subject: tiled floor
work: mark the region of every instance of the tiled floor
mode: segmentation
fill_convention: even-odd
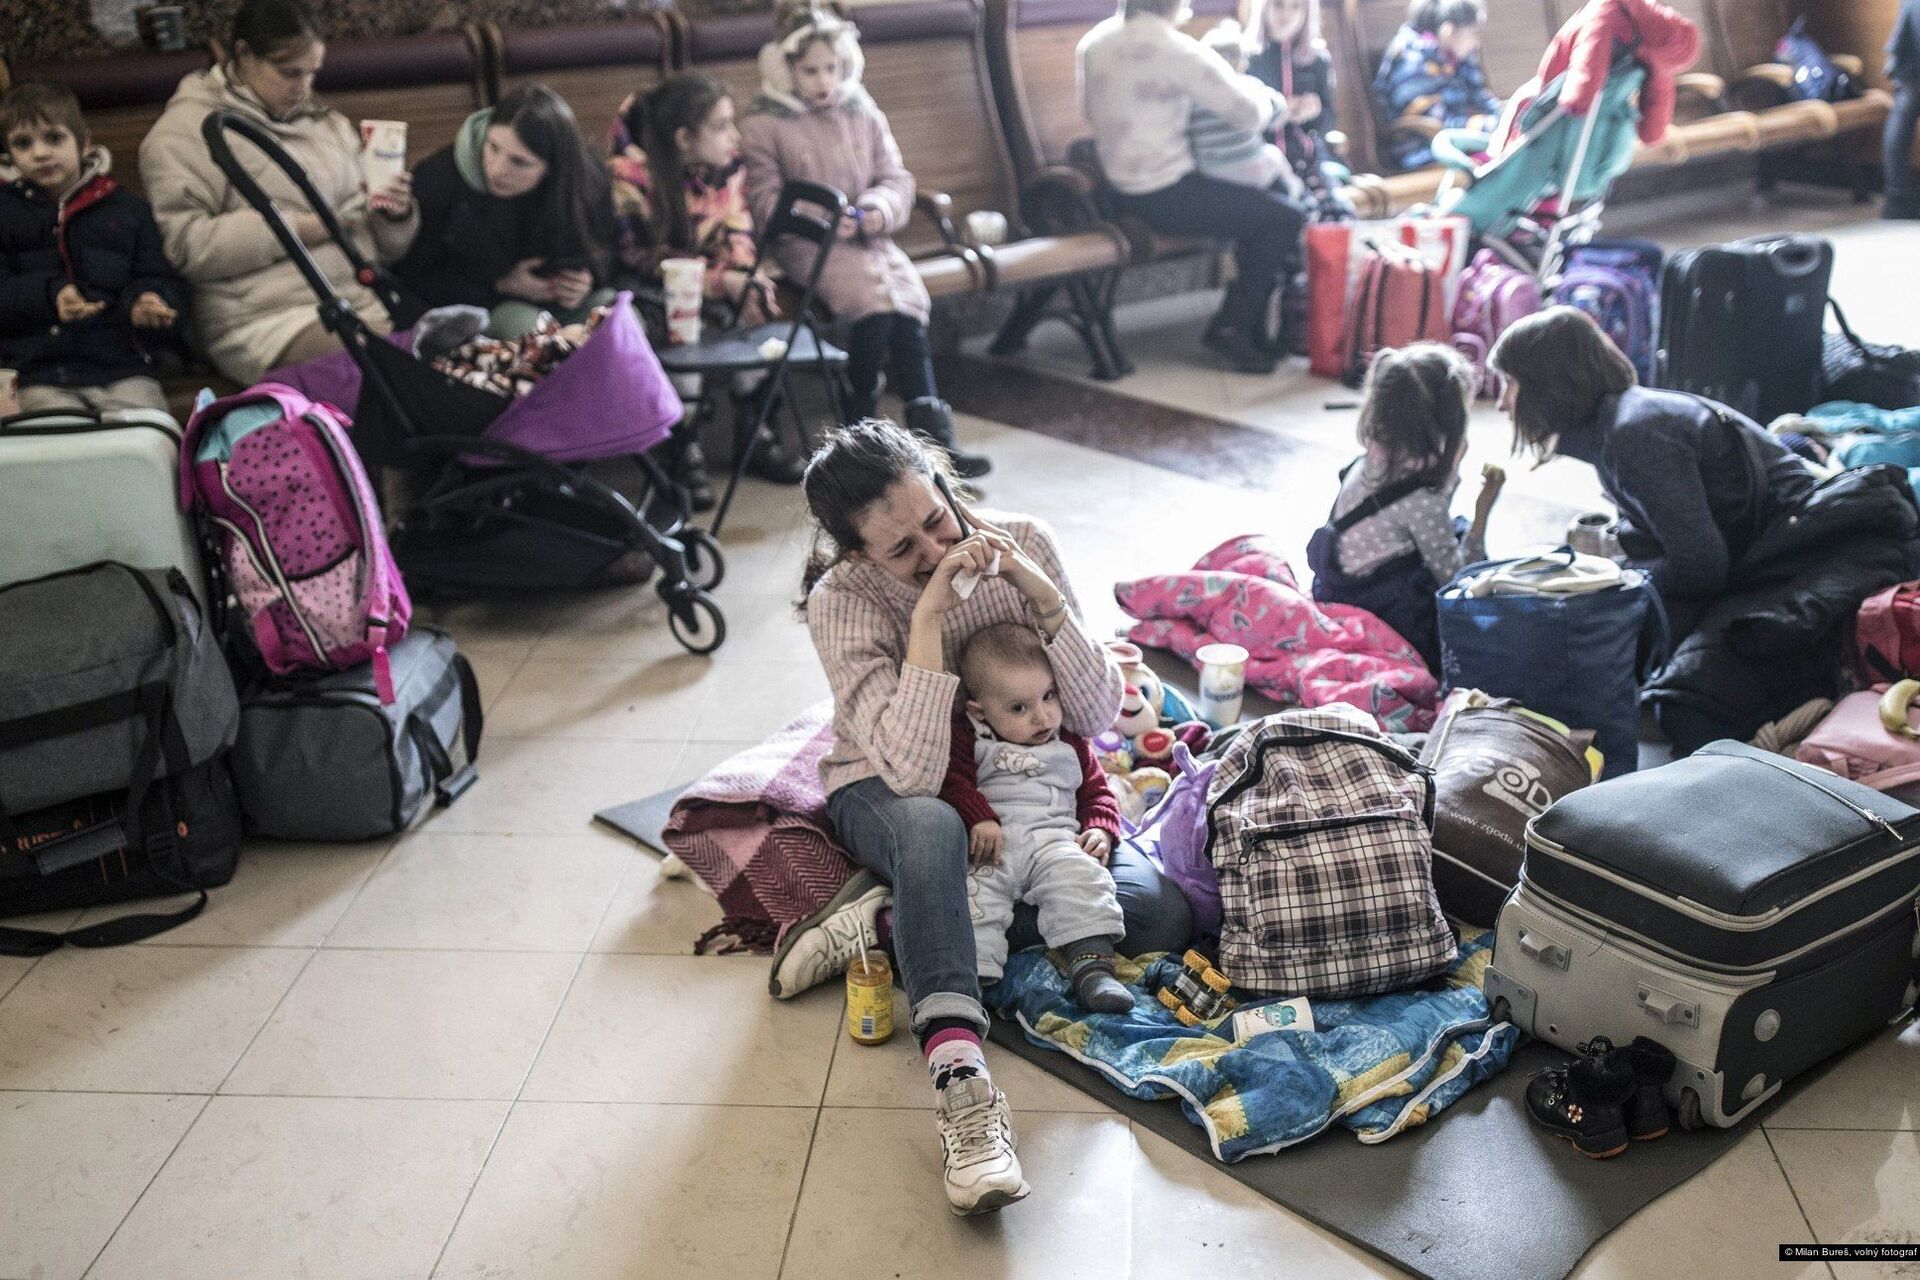
[[[1033,1200],[985,1222],[951,1219],[941,1200],[927,1087],[907,1039],[873,1050],[847,1041],[832,987],[782,1005],[765,997],[765,961],[688,954],[718,909],[696,884],[660,879],[655,858],[591,827],[592,811],[697,776],[825,691],[792,611],[805,535],[794,493],[753,486],[728,528],[728,645],[710,661],[681,655],[648,591],[523,606],[438,610],[477,663],[490,717],[479,787],[399,841],[357,846],[258,846],[200,920],[143,946],[0,962],[0,1280],[72,1277],[732,1277],[1393,1275],[1393,1271],[1026,1064],[1000,1054],[996,1073],[1017,1109]],[[1202,300],[1173,300],[1126,318],[1139,372],[1123,390],[1259,426],[1301,459],[1272,493],[1209,484],[994,423],[966,421],[963,433],[997,458],[991,502],[1052,520],[1090,616],[1103,629],[1121,621],[1107,583],[1181,565],[1229,534],[1264,529],[1295,549],[1323,515],[1351,441],[1350,394],[1297,375],[1258,380],[1213,373],[1193,359]],[[1591,1277],[1824,1275],[1775,1263],[1777,1241],[1920,1239],[1920,1029],[1909,1027],[1864,1047],[1717,1163],[1603,1241],[1578,1272]],[[1920,346],[1920,319],[1904,286],[1920,263],[1920,235],[1867,222],[1845,203],[1809,198],[1720,225],[1655,228],[1675,244],[1791,223],[1831,230],[1842,248],[1837,289],[1869,336]],[[1598,495],[1590,473],[1565,461],[1515,478],[1493,526],[1497,546],[1550,536]],[[1473,461],[1506,459],[1504,424],[1483,412],[1474,426]],[[1032,359],[1063,374],[1080,358],[1043,337]]]

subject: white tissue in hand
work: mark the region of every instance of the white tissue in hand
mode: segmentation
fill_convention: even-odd
[[[958,571],[952,579],[952,587],[957,597],[963,601],[969,599],[983,578],[999,576],[1001,566],[1001,554],[996,550],[984,572],[969,568]]]
[[[786,353],[788,346],[787,341],[777,336],[771,336],[764,340],[758,347],[758,351],[763,360],[770,361],[777,361]]]

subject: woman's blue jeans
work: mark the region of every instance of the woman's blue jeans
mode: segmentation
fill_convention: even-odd
[[[957,811],[937,797],[899,797],[878,777],[840,787],[829,799],[829,817],[852,858],[893,887],[893,944],[916,1033],[933,1018],[962,1018],[986,1032],[989,1022],[981,1001],[967,893],[968,837]],[[1109,863],[1128,930],[1116,949],[1125,956],[1182,949],[1190,940],[1192,925],[1190,909],[1180,890],[1145,855],[1119,848]],[[1034,907],[1022,903],[1009,930],[1010,952],[1041,944]]]

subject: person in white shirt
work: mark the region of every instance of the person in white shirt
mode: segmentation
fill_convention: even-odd
[[[1189,135],[1192,112],[1204,109],[1232,130],[1264,130],[1285,119],[1285,101],[1256,80],[1235,71],[1224,58],[1179,30],[1187,0],[1123,0],[1120,11],[1094,28],[1081,40],[1077,53],[1080,102],[1116,205],[1161,232],[1232,240],[1238,274],[1206,332],[1205,344],[1238,371],[1271,373],[1291,336],[1267,332],[1268,307],[1282,272],[1298,259],[1306,212],[1282,191],[1256,189],[1207,176],[1199,170]]]

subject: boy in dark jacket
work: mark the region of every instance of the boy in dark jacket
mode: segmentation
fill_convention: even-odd
[[[98,411],[167,408],[155,371],[154,348],[177,331],[186,288],[166,257],[150,206],[109,177],[110,156],[92,144],[76,98],[63,86],[29,81],[14,88],[0,104],[0,143],[5,147],[11,180],[0,191],[0,362],[18,370],[22,411],[66,408]]]

